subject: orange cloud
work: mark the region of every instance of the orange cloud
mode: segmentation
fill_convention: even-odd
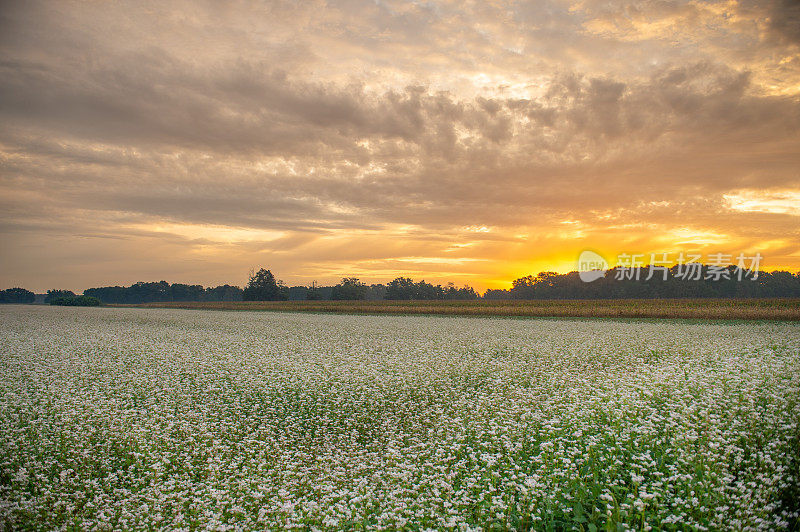
[[[763,251],[767,267],[800,269],[800,108],[797,12],[790,2],[659,2],[496,2],[472,4],[444,0],[423,4],[396,1],[339,3],[245,2],[226,7],[173,0],[121,9],[111,4],[20,3],[2,8],[0,82],[0,283],[45,290],[162,279],[210,284],[243,282],[250,267],[268,266],[289,283],[328,282],[353,274],[369,281],[386,281],[399,275],[469,284],[479,288],[507,286],[513,278],[542,270],[569,271],[581,250],[594,249],[612,258],[621,253]]]

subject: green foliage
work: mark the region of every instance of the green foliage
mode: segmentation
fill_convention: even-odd
[[[213,288],[209,287],[205,289],[205,291],[202,301],[242,301],[242,294],[243,290],[239,287],[225,284]]]
[[[27,304],[35,302],[35,294],[32,292],[22,288],[17,287],[0,291],[0,303],[19,304]]]
[[[73,297],[61,297],[53,299],[49,302],[50,305],[61,306],[86,306],[88,307],[101,305],[101,301],[95,297],[87,296],[77,296]]]
[[[592,282],[583,282],[577,271],[564,274],[545,272],[516,279],[511,290],[488,290],[484,297],[490,299],[604,299],[679,298],[755,298],[800,297],[800,272],[794,274],[785,271],[761,272],[754,278],[733,266],[728,267],[721,278],[716,279],[708,266],[700,265],[699,279],[678,278],[678,266],[671,267],[665,281],[659,272],[648,280],[650,272],[648,267],[643,267],[630,278],[623,278],[618,268],[608,270],[602,278]]]
[[[315,280],[307,290],[305,294],[305,300],[315,301],[323,299],[323,296]]]
[[[115,304],[136,304],[156,302],[189,301],[242,301],[242,289],[237,286],[225,285],[205,289],[200,285],[191,285],[179,283],[171,284],[165,281],[159,282],[139,282],[127,287],[118,286],[91,288],[84,291],[84,295],[95,297],[99,299],[104,303]]]
[[[444,300],[475,300],[479,298],[479,296],[474,289],[466,285],[461,288],[456,288],[453,283],[448,283],[447,287],[444,290]]]
[[[365,300],[368,288],[365,284],[360,282],[358,278],[343,278],[340,284],[333,287],[331,295],[331,300]]]
[[[45,303],[51,303],[53,300],[63,298],[72,298],[77,297],[75,293],[69,290],[61,290],[55,289],[53,290],[48,290],[46,296],[44,300]]]
[[[242,301],[279,301],[288,300],[288,288],[284,286],[281,281],[277,281],[271,271],[263,268],[250,277],[247,287],[243,290]]]
[[[456,288],[453,283],[449,283],[444,289],[441,285],[433,285],[424,281],[416,283],[410,278],[398,277],[388,284],[385,298],[388,300],[474,300],[479,298],[478,294],[470,287]]]

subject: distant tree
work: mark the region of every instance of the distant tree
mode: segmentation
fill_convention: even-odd
[[[242,301],[242,294],[243,290],[239,287],[225,284],[212,288],[206,288],[202,297],[204,301]]]
[[[360,282],[358,278],[343,278],[339,284],[333,287],[331,295],[331,300],[362,300],[366,298],[368,288],[365,284]]]
[[[416,283],[410,278],[400,277],[390,282],[385,288],[385,299],[390,300],[471,300],[478,299],[479,295],[470,286],[465,286],[457,289],[453,283],[448,283],[445,288],[438,284],[434,285],[423,280]]]
[[[458,294],[458,290],[453,282],[448,282],[444,290],[444,299],[457,299],[457,297],[453,297]]]
[[[413,299],[426,300],[438,300],[444,298],[444,291],[440,285],[433,285],[423,280],[414,284],[413,292]]]
[[[95,297],[101,300],[102,302],[112,304],[118,304],[127,303],[128,289],[121,286],[110,286],[108,287],[103,287],[91,288],[84,290],[84,295]]]
[[[415,299],[415,286],[411,278],[399,277],[392,281],[387,285],[386,298],[388,300],[408,300]]]
[[[322,300],[323,296],[319,287],[316,281],[312,281],[311,285],[306,292],[305,297],[306,300]]]
[[[331,300],[331,296],[333,291],[334,286],[319,286],[318,289],[319,293],[321,297],[321,300]]]
[[[466,285],[461,288],[456,288],[454,283],[450,282],[444,290],[444,299],[451,300],[474,300],[479,298],[478,294],[476,293],[474,289]]]
[[[169,283],[163,280],[159,282],[138,282],[125,290],[124,303],[129,303],[134,304],[141,303],[165,301],[172,301],[172,291]],[[85,290],[84,295],[88,295]]]
[[[305,286],[289,286],[288,289],[288,299],[291,301],[305,301],[309,288]]]
[[[726,267],[724,275],[717,278],[710,274],[711,270],[708,265],[699,265],[699,274],[679,276],[680,268],[676,266],[670,267],[666,281],[659,275],[647,280],[648,268],[644,267],[629,273],[619,267],[609,269],[602,278],[590,283],[582,282],[577,271],[559,275],[553,272],[541,272],[535,276],[531,275],[514,280],[512,289],[508,291],[488,290],[484,296],[485,299],[513,298],[518,299],[591,299],[652,298],[698,298],[711,297],[720,298],[741,297],[800,297],[800,275],[784,271],[760,272],[755,280],[733,266]]]
[[[203,287],[200,285],[191,285],[175,283],[169,287],[169,296],[171,301],[198,301],[202,300],[205,293]]]
[[[279,300],[288,300],[290,293],[290,287],[285,284],[283,280],[277,280],[278,289],[279,293]]]
[[[512,287],[509,293],[513,299],[533,299],[535,292],[535,276],[530,275],[516,279],[512,283]]]
[[[368,288],[365,299],[370,300],[384,300],[386,297],[387,287],[383,284],[371,284]]]
[[[265,270],[263,268],[250,277],[247,287],[243,290],[242,301],[267,301],[288,300],[288,288],[279,284],[270,270]]]
[[[151,302],[178,301],[236,301],[241,300],[241,289],[235,286],[225,285],[214,288],[204,289],[202,285],[191,285],[180,283],[171,284],[165,281],[158,282],[138,282],[128,287],[119,286],[91,288],[84,291],[84,295],[99,298],[103,303],[122,304],[137,304]]]
[[[71,298],[76,297],[75,293],[69,290],[61,290],[56,289],[52,290],[48,290],[44,300],[45,303],[51,303],[52,300],[60,298]]]
[[[84,296],[64,297],[55,298],[50,301],[50,305],[63,306],[98,306],[102,303],[100,300],[94,297],[82,295]]]
[[[35,300],[35,294],[32,292],[22,288],[12,288],[0,291],[0,303],[23,304],[33,303]]]
[[[488,289],[484,294],[483,298],[487,300],[506,300],[514,298],[513,294],[508,290],[498,289]]]

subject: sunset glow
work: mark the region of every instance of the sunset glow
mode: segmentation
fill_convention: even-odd
[[[267,267],[288,284],[332,283],[347,275],[382,283],[399,276],[485,288],[509,288],[512,279],[541,271],[571,271],[582,249],[597,250],[613,264],[620,253],[763,253],[765,269],[800,270],[800,14],[797,2],[692,1],[611,3],[596,1],[489,2],[378,0],[337,2],[245,1],[230,5],[170,0],[161,2],[13,2],[0,6],[0,284],[38,290],[129,284],[140,280],[243,285],[251,268]]]

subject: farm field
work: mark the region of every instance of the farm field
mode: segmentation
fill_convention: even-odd
[[[148,308],[175,308],[213,310],[245,310],[374,314],[422,314],[478,316],[561,317],[640,318],[771,320],[794,321],[800,320],[800,298],[748,299],[704,299],[559,300],[499,300],[459,301],[272,301],[246,302],[162,302],[137,305]]]
[[[222,529],[647,530],[768,530],[797,528],[800,506],[800,325],[789,322],[700,322],[368,315],[276,312],[228,312],[164,309],[7,306],[0,307],[0,521],[8,529]]]

